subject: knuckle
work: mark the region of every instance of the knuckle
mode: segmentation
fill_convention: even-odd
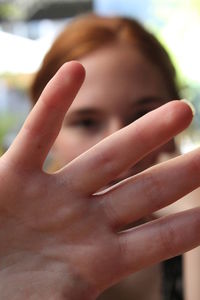
[[[195,158],[190,160],[189,165],[189,170],[191,174],[195,174],[196,175],[198,174],[199,176],[197,176],[195,177],[199,179],[198,180],[200,179],[200,162],[199,158],[198,160],[196,156]]]
[[[150,199],[153,204],[153,209],[154,211],[160,209],[162,206],[162,201],[163,190],[164,186],[162,181],[160,177],[158,177],[154,172],[154,176],[151,172],[149,172],[145,174],[143,178],[143,190],[142,188],[143,198],[150,200],[148,199]]]
[[[114,201],[112,197],[112,195],[106,195],[106,199],[105,199],[102,201],[103,205],[103,209],[107,220],[108,220],[110,226],[114,228],[119,227],[122,225],[120,221],[120,216],[118,211],[115,206],[113,202]]]
[[[160,223],[159,234],[158,233],[159,240],[159,244],[163,254],[167,253],[167,256],[170,257],[174,256],[176,251],[177,237],[175,230],[173,227],[173,226],[170,221],[165,219]]]
[[[101,151],[101,149],[100,148],[97,154],[96,154],[94,159],[95,163],[95,168],[99,168],[103,169],[105,175],[107,178],[107,174],[110,178],[114,179],[117,177],[120,171],[119,169],[119,165],[117,162],[117,153],[116,149],[110,149],[112,147],[109,147],[109,149],[107,149]]]
[[[101,166],[105,166],[103,167],[107,166],[109,167],[112,163],[113,161],[114,153],[110,151],[99,151],[95,158],[97,162],[98,165]]]
[[[121,263],[121,269],[125,271],[128,266],[127,267],[128,263],[126,260],[129,255],[129,244],[128,239],[126,235],[121,235],[119,239],[118,240],[118,248],[119,256],[119,260]],[[133,256],[134,258],[134,254],[133,252]]]

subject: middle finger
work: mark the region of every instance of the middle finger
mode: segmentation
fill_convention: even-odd
[[[192,119],[192,111],[188,105],[181,101],[172,101],[149,113],[130,125],[120,130],[104,140],[74,160],[61,172],[61,176],[65,175],[65,173],[70,174],[75,190],[85,194],[90,195],[96,192],[117,178],[122,172],[131,167],[145,156],[156,148],[165,143],[188,126]]]

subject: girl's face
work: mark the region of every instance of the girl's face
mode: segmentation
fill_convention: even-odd
[[[170,100],[170,95],[163,78],[158,68],[150,62],[135,48],[129,45],[114,44],[110,46],[104,47],[80,59],[80,61],[86,69],[86,79],[81,89],[66,115],[62,128],[53,148],[53,153],[57,167],[61,167],[109,135],[139,118],[148,112],[156,108]],[[129,171],[125,176],[131,175],[143,170],[156,162],[160,153],[174,151],[173,140],[171,142],[150,154]]]

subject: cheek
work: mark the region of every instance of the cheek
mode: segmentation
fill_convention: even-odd
[[[92,137],[88,136],[88,137],[77,134],[78,133],[69,132],[66,130],[62,130],[64,131],[61,131],[54,144],[52,154],[53,152],[53,160],[55,160],[59,166],[60,167],[62,167],[81,154],[86,151],[93,146],[99,141],[96,137]]]

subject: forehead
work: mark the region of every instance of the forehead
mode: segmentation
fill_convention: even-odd
[[[131,45],[122,44],[118,44],[106,46],[93,52],[79,60],[82,63],[86,70],[86,79],[71,108],[86,106],[99,106],[106,105],[107,107],[120,104],[129,105],[135,104],[142,99],[150,97],[161,98],[164,102],[169,99],[169,94],[165,84],[164,79],[159,69],[154,65],[135,47]]]

